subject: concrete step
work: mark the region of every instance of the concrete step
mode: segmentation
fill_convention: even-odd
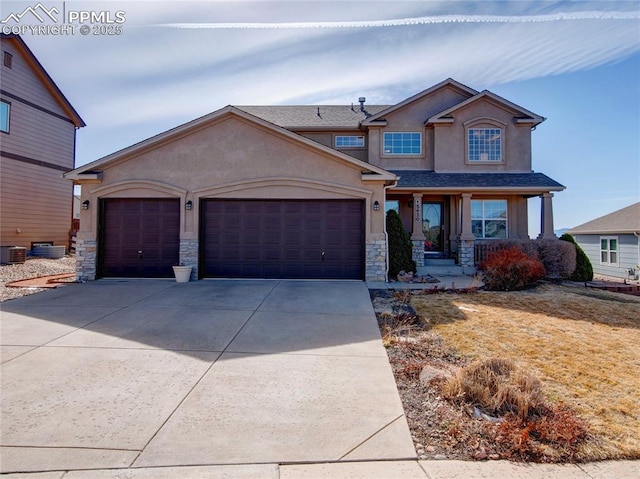
[[[442,258],[426,258],[424,262],[426,267],[427,266],[455,266],[455,261],[454,259]]]
[[[430,275],[435,277],[442,276],[451,276],[474,275],[476,271],[475,267],[465,267],[454,264],[436,266],[432,265],[428,265],[417,267],[417,274],[421,276]]]

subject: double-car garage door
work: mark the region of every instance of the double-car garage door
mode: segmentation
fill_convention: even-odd
[[[255,278],[364,279],[364,202],[360,200],[234,200],[204,199],[200,205],[200,275],[204,277]],[[101,276],[163,277],[172,276],[171,265],[178,262],[180,218],[179,200],[170,199],[107,199],[102,201],[102,223]]]

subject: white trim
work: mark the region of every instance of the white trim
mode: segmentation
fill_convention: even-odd
[[[620,249],[620,244],[618,236],[601,235],[599,238],[599,263],[602,265],[619,267]],[[607,253],[607,257],[609,261],[605,262],[602,261],[602,253],[606,251]],[[605,250],[602,249],[602,241],[607,239],[607,244],[608,248]],[[611,253],[615,251],[616,258],[616,262],[611,262]],[[611,240],[615,240],[616,244],[616,249],[614,250],[611,249]]]

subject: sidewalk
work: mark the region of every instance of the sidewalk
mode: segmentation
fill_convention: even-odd
[[[4,477],[11,479],[130,479],[278,479],[636,479],[640,470],[640,461],[612,461],[575,465],[523,464],[504,461],[474,462],[453,461],[371,461],[367,462],[351,462],[285,465],[271,464],[254,464],[211,466],[197,466],[127,469],[79,470],[67,472],[62,471],[31,474],[10,474]]]

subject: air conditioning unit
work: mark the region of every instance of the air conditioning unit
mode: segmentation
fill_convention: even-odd
[[[0,263],[5,264],[21,264],[25,263],[26,257],[26,247],[10,246],[1,246],[0,249],[1,252]]]

